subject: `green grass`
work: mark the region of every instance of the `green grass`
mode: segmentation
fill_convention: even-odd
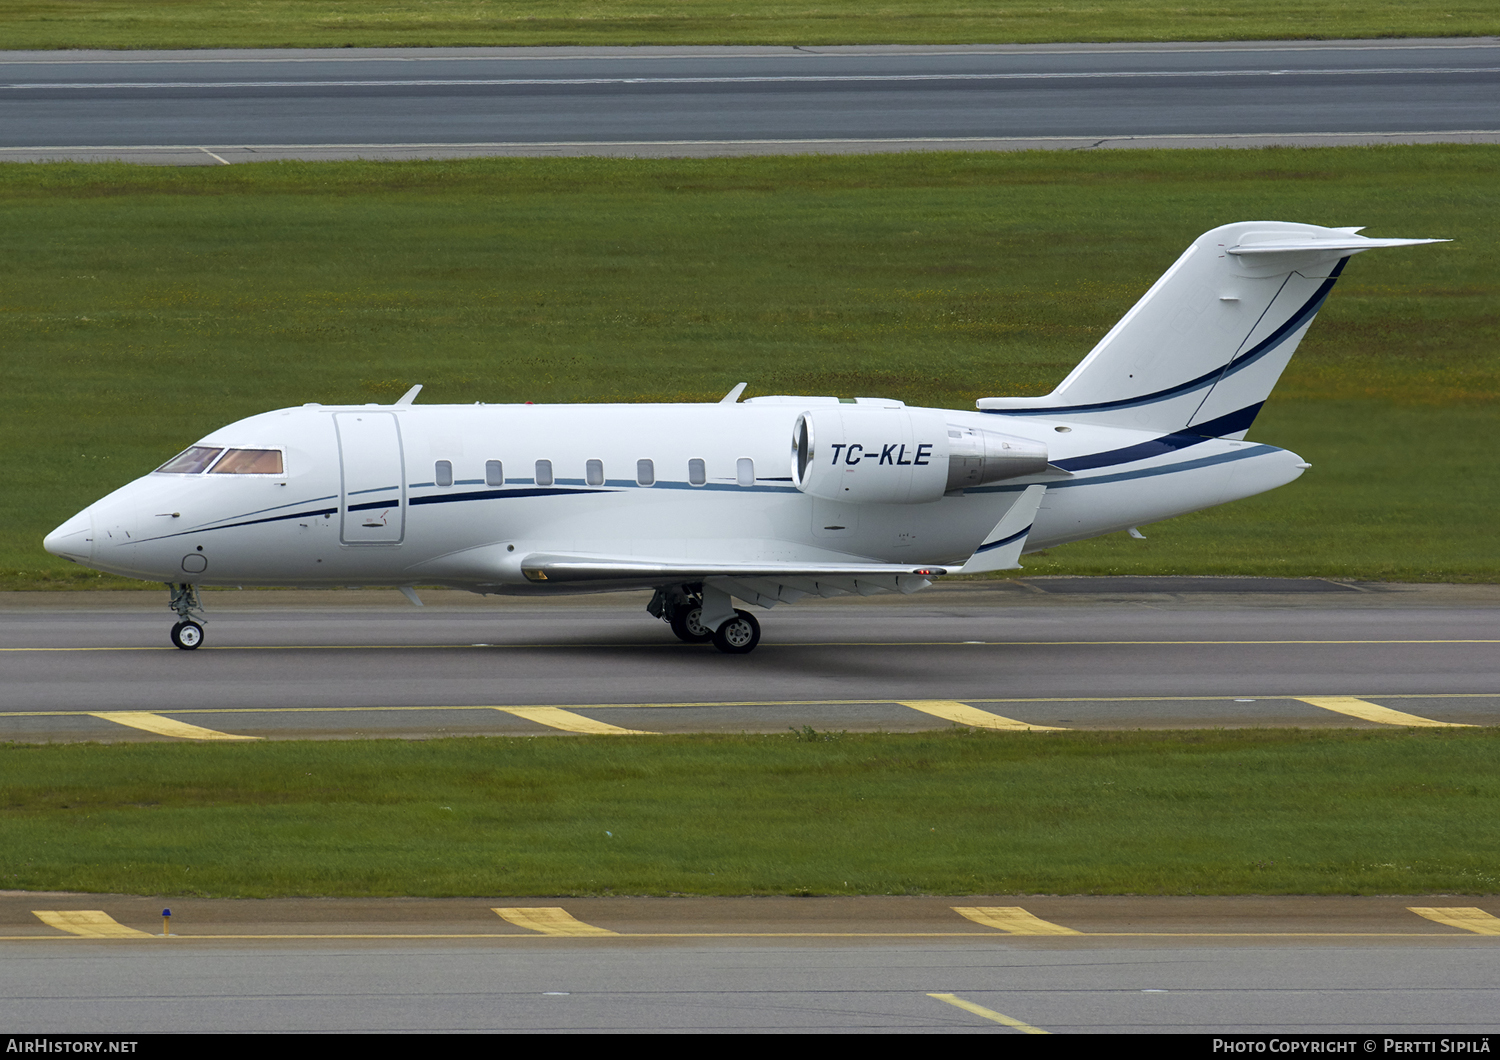
[[[1500,34],[1500,16],[1491,3],[1426,0],[1362,0],[1311,6],[1289,0],[1221,0],[1187,5],[1136,0],[1055,0],[1027,3],[915,0],[729,3],[724,0],[599,0],[590,3],[538,0],[92,0],[9,0],[0,10],[0,38],[7,48],[178,48],[697,44],[1014,43],[1057,41],[1140,41],[1472,36]]]
[[[562,738],[192,745],[0,745],[0,887],[205,896],[354,895],[1098,893],[1181,894],[1273,893],[1336,894],[1496,893],[1500,875],[1495,821],[1500,814],[1499,731],[1492,729],[1009,734],[958,730],[921,734]]]
[[[1453,237],[1452,243],[1363,255],[1352,262],[1250,437],[1296,450],[1315,466],[1295,484],[1261,497],[1157,526],[1143,543],[1120,536],[1028,559],[1032,573],[1144,572],[1306,574],[1418,580],[1494,580],[1500,573],[1493,527],[1500,473],[1493,458],[1500,357],[1500,147],[1478,145],[1297,150],[1060,152],[680,160],[506,159],[397,163],[282,163],[182,169],[104,165],[0,165],[0,327],[5,335],[0,444],[10,478],[0,503],[0,588],[132,585],[45,555],[39,541],[54,525],[227,421],[283,405],[391,400],[417,381],[427,402],[708,400],[746,379],[753,393],[872,395],[967,409],[978,396],[1046,393],[1200,232],[1232,220],[1266,218],[1369,227],[1371,235]]]

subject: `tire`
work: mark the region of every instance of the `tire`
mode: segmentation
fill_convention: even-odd
[[[727,654],[746,654],[754,650],[760,640],[760,626],[754,616],[743,610],[736,610],[736,617],[723,623],[713,635],[714,646],[720,651]]]
[[[173,626],[171,632],[171,641],[177,648],[187,650],[195,649],[202,644],[205,634],[202,626],[193,621],[182,621]]]
[[[701,624],[701,605],[686,605],[674,611],[670,619],[670,625],[673,633],[684,643],[705,643],[713,639],[714,633]]]

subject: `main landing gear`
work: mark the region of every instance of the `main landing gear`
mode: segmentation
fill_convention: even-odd
[[[711,641],[718,650],[727,654],[747,654],[759,644],[761,632],[757,619],[747,611],[731,608],[728,596],[720,591],[695,586],[673,586],[658,590],[647,608],[652,615],[667,622],[678,639],[686,643],[705,643]],[[710,611],[710,623],[704,620],[704,610]],[[708,596],[708,608],[704,606]]]
[[[202,615],[202,607],[196,586],[184,583],[180,584],[167,583],[171,596],[169,606],[178,616],[179,620],[171,629],[170,638],[173,645],[180,649],[188,650],[195,649],[202,644],[205,636]]]

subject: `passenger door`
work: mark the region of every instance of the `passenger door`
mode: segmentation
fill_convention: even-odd
[[[341,464],[340,539],[343,544],[400,544],[404,537],[406,495],[403,454],[398,420],[394,413],[372,410],[335,414]]]

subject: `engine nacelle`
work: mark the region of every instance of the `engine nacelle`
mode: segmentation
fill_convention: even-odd
[[[1044,443],[972,427],[949,424],[947,428],[949,443],[949,472],[948,489],[953,490],[1044,472],[1048,466],[1048,451]]]
[[[940,410],[858,405],[811,409],[797,418],[792,441],[792,480],[802,492],[828,500],[850,503],[930,503],[955,490],[1042,471],[1047,467],[1046,445],[975,428],[950,425]]]

